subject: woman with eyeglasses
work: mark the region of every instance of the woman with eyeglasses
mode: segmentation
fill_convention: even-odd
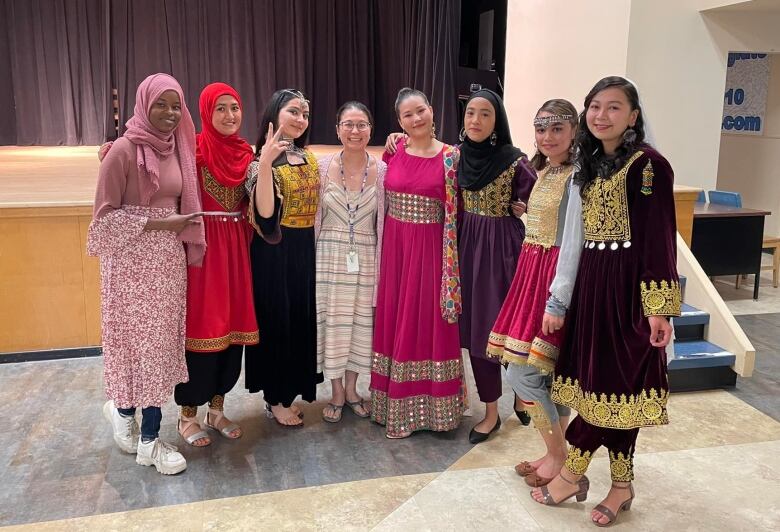
[[[345,404],[358,417],[369,418],[369,405],[358,393],[356,387],[358,376],[371,374],[371,363],[374,309],[384,215],[384,176],[387,166],[370,155],[366,150],[372,131],[372,117],[367,107],[360,102],[349,101],[337,111],[336,131],[343,148],[339,153],[327,155],[318,160],[320,172],[320,204],[315,221],[316,262],[317,359],[332,387],[332,398],[323,411],[323,420],[333,423],[340,422]]]
[[[300,90],[282,89],[272,95],[261,120],[259,137],[256,147],[256,160],[250,163],[246,186],[250,196],[248,216],[257,233],[252,241],[250,253],[252,265],[255,311],[261,339],[259,345],[247,346],[245,357],[246,388],[252,393],[263,391],[268,416],[284,427],[299,427],[303,424],[301,411],[292,403],[299,395],[307,402],[315,401],[317,384],[324,379],[317,365],[316,342],[314,221],[319,202],[319,172],[315,155],[305,147],[309,129],[310,104]]]

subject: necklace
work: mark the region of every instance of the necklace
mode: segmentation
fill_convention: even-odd
[[[561,173],[568,169],[569,165],[563,164],[556,166],[554,166],[549,163],[547,165],[547,171],[545,175],[556,175]]]

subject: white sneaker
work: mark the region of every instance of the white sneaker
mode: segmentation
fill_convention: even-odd
[[[121,415],[115,407],[113,401],[109,400],[104,404],[103,411],[104,417],[111,423],[113,431],[113,437],[115,442],[122,451],[132,454],[137,453],[138,436],[140,431],[136,420],[134,416],[126,417]]]
[[[139,437],[136,460],[137,464],[147,466],[154,465],[158,472],[164,475],[171,475],[176,474],[186,469],[186,459],[178,452],[176,447],[157,438],[153,442],[144,443]]]

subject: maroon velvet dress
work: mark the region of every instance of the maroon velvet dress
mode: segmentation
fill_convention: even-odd
[[[664,157],[649,146],[642,145],[618,172],[606,179],[599,177],[584,187],[582,196],[585,246],[581,258],[571,304],[567,316],[567,334],[556,365],[552,391],[553,401],[577,410],[581,419],[589,425],[609,429],[627,430],[668,423],[667,409],[668,387],[665,349],[650,345],[649,316],[676,316],[680,315],[681,299],[676,263],[676,227],[672,169]]]

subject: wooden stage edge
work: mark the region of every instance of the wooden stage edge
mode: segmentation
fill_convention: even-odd
[[[98,170],[97,146],[61,147],[6,147],[0,147],[0,354],[92,347],[100,345],[100,289],[98,259],[85,255],[86,235],[91,218],[94,193]],[[694,204],[699,189],[688,187],[674,187],[679,231],[689,246]],[[338,151],[340,146],[315,145],[310,148],[319,156]],[[381,155],[382,147],[371,147],[370,151],[377,156]]]

